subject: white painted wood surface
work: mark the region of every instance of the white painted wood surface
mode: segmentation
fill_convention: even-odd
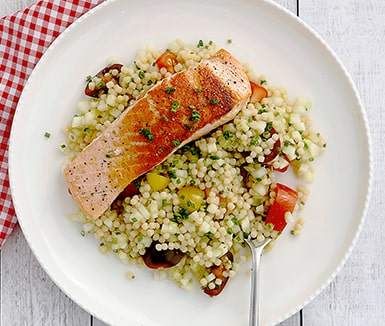
[[[382,136],[385,132],[385,103],[383,99],[385,92],[385,0],[275,0],[280,4],[297,14],[328,42],[342,61],[355,82],[362,99],[368,115],[374,150],[374,181],[371,202],[366,222],[356,247],[342,270],[326,290],[300,312],[281,324],[281,326],[324,326],[333,325],[338,326],[385,325],[385,236],[383,222],[385,211],[385,146],[382,142]],[[0,326],[107,326],[91,316],[65,295],[49,278],[39,265],[30,250],[18,227],[5,244],[0,253],[1,268],[0,272],[1,289]],[[0,16],[4,16],[36,2],[32,0],[0,0]]]

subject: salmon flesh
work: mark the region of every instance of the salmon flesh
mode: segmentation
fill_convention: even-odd
[[[221,49],[209,59],[202,61],[194,67],[184,70],[165,79],[151,89],[133,105],[127,109],[71,162],[64,168],[64,175],[70,192],[80,209],[91,218],[96,218],[103,214],[127,185],[156,166],[184,145],[203,136],[219,126],[233,119],[240,110],[247,102],[251,93],[250,83],[242,66],[228,51]]]

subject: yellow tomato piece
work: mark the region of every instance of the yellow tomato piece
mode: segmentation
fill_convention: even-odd
[[[147,172],[146,178],[153,191],[158,191],[162,190],[166,188],[170,181],[169,178],[158,174],[157,173],[149,172],[148,174]]]
[[[190,213],[200,208],[205,198],[205,192],[202,190],[196,187],[192,186],[188,186],[184,187],[178,191],[178,196],[180,200],[181,206],[182,206]]]

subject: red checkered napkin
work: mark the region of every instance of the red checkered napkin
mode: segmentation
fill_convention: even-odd
[[[45,51],[58,35],[79,17],[104,0],[42,0],[31,6],[10,16],[0,18],[0,163],[0,248],[17,223],[17,220],[11,197],[8,174],[8,144],[13,116],[20,96],[26,81],[37,63]]]

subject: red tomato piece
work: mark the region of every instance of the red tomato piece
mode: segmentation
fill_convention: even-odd
[[[167,51],[166,50],[156,61],[156,63],[159,69],[164,68],[166,68],[167,71],[171,73],[174,73],[175,71],[175,67],[178,63],[177,57],[173,52]]]
[[[260,85],[252,81],[250,81],[251,91],[250,101],[253,102],[261,102],[264,98],[268,97],[268,93],[267,89]]]
[[[277,183],[275,190],[276,196],[274,201],[270,208],[266,217],[265,223],[270,225],[270,223],[274,225],[274,230],[279,231],[277,232],[282,232],[286,226],[287,222],[286,223],[285,216],[286,212],[292,213],[295,207],[296,203],[298,199],[298,193],[294,190],[282,184]]]

